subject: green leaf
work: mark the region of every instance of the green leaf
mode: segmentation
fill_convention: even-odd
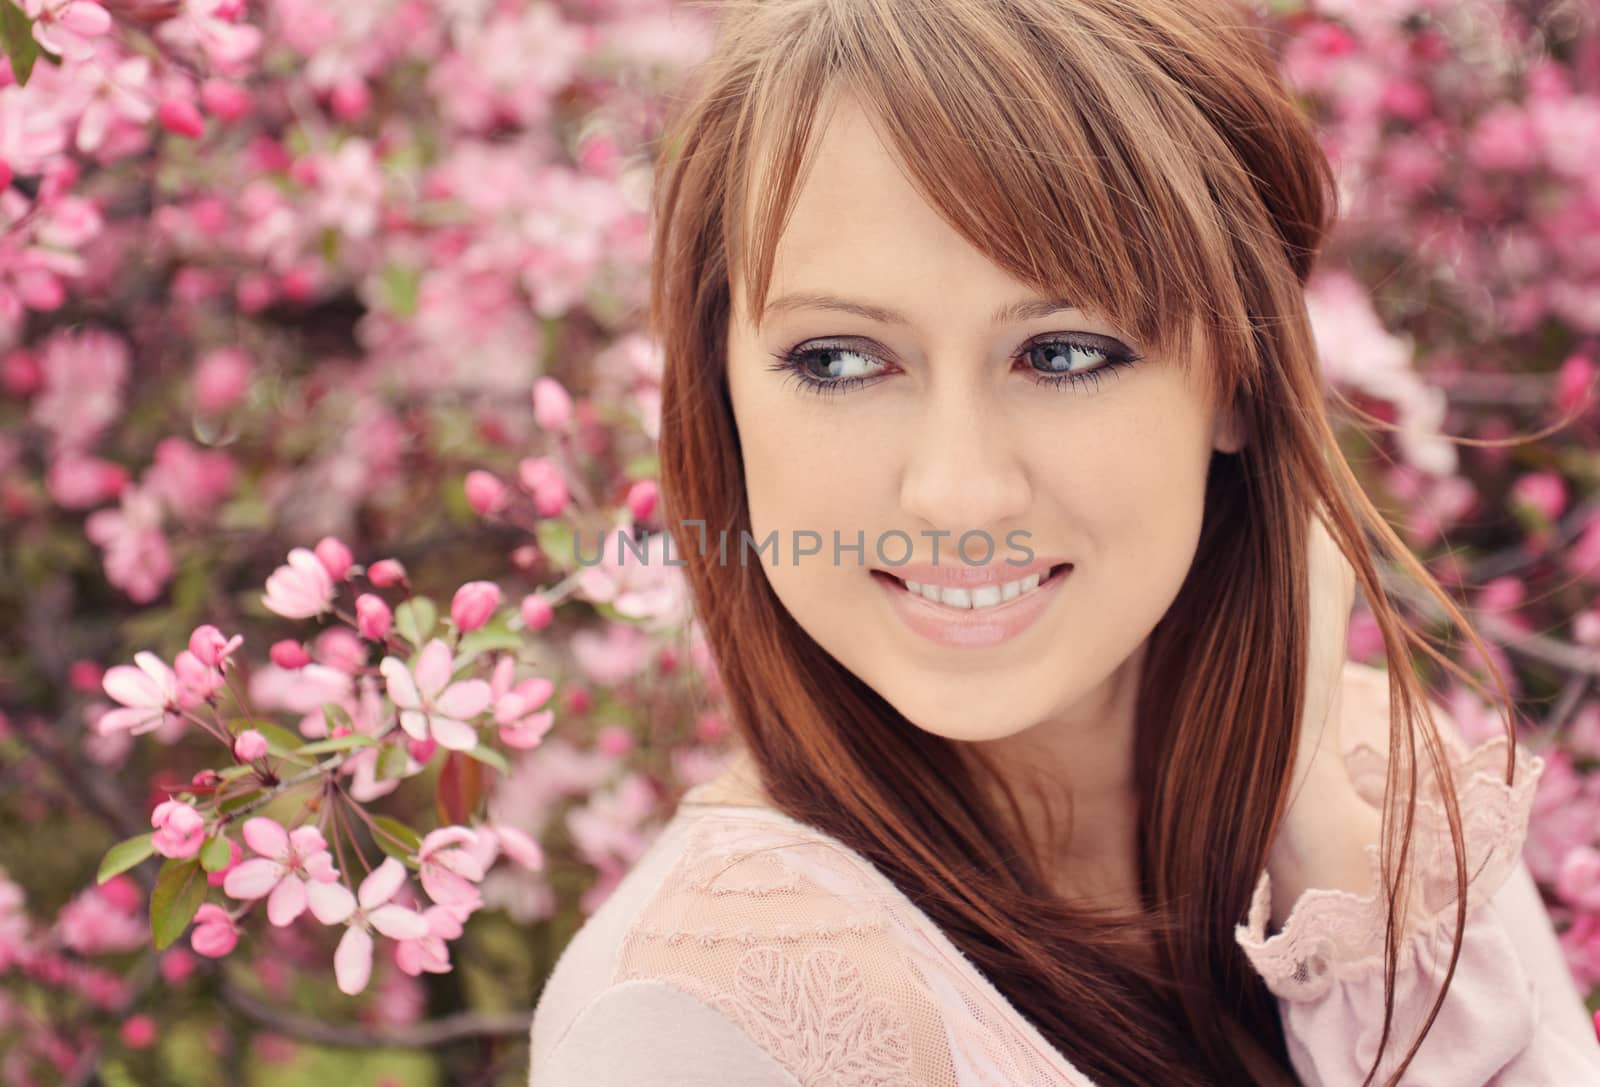
[[[481,743],[472,749],[458,752],[497,770],[502,774],[509,775],[511,768],[504,755],[494,748],[486,746]]]
[[[184,860],[169,859],[160,872],[150,900],[150,914],[152,930],[156,949],[163,950],[176,941],[183,933],[204,901],[208,884],[198,858]]]
[[[660,469],[658,454],[648,453],[634,456],[625,463],[623,471],[626,476],[632,479],[654,479],[658,477]]]
[[[353,727],[353,723],[349,714],[343,707],[335,703],[327,702],[322,707],[326,722],[330,732],[342,727],[347,728]]]
[[[537,525],[535,531],[536,542],[541,552],[559,569],[565,571],[576,569],[580,566],[574,544],[574,531],[567,522],[555,520],[543,520]],[[598,545],[592,537],[583,540],[585,559],[593,559]]]
[[[463,636],[454,659],[454,678],[460,678],[484,652],[517,650],[522,646],[522,636],[505,626],[508,616],[500,615],[484,627]]]
[[[401,777],[410,765],[409,755],[404,746],[397,744],[385,745],[379,756],[374,777],[379,781],[393,780]]]
[[[227,835],[219,835],[208,840],[202,848],[199,855],[201,865],[206,872],[219,872],[227,867],[232,857],[232,853]]]
[[[421,270],[414,266],[399,264],[386,265],[380,275],[381,295],[390,310],[398,317],[411,317],[416,311],[420,288]]]
[[[32,35],[32,21],[18,6],[9,0],[0,0],[0,50],[9,58],[18,86],[25,86],[29,79],[35,62],[42,53]]]
[[[378,742],[366,734],[352,733],[315,742],[299,748],[295,753],[302,756],[315,756],[333,752],[346,751],[360,747],[375,746]]]
[[[373,823],[385,833],[374,832],[373,836],[376,843],[383,852],[405,863],[409,868],[416,869],[420,867],[414,859],[414,855],[420,847],[421,837],[414,829],[390,817],[377,815],[372,817]]]
[[[420,649],[430,639],[437,620],[437,609],[430,597],[418,596],[401,603],[395,610],[394,617],[395,630],[414,646]]]
[[[259,798],[262,790],[257,789],[246,793],[231,797],[221,803],[218,810],[223,814],[230,814],[249,805]]]
[[[153,836],[154,831],[122,841],[115,845],[106,853],[98,870],[97,883],[104,883],[111,878],[132,868],[154,853]]]

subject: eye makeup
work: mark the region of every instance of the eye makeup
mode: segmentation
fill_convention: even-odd
[[[1143,358],[1111,337],[1077,333],[1043,335],[1024,345],[1011,361],[1027,364],[1039,385],[1098,389],[1102,379]],[[801,391],[826,396],[838,395],[886,377],[890,365],[875,352],[855,341],[823,342],[804,341],[788,349],[772,353],[775,362],[767,369],[788,374]],[[852,368],[847,360],[853,356],[880,368],[878,372],[865,374],[840,372]],[[1096,366],[1074,369],[1081,359],[1100,360]]]

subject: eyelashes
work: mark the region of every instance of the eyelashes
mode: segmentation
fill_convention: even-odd
[[[1102,379],[1143,358],[1114,339],[1086,334],[1068,335],[1054,334],[1029,342],[1011,361],[1027,361],[1037,384],[1063,388],[1099,387]],[[858,356],[880,366],[887,365],[876,355],[858,345],[822,343],[811,347],[798,346],[771,354],[775,361],[767,370],[788,374],[801,391],[826,396],[833,396],[878,380],[883,373],[818,375],[812,371],[815,361],[840,356]],[[1104,360],[1088,369],[1069,369],[1083,356]],[[834,362],[824,363],[832,369]]]

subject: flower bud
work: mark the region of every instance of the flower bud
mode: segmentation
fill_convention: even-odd
[[[535,380],[532,393],[535,421],[542,430],[561,430],[568,426],[572,418],[573,410],[571,397],[559,381],[547,376]]]
[[[493,582],[477,581],[464,584],[456,592],[452,600],[451,617],[458,631],[465,633],[481,628],[489,619],[499,604],[501,596],[499,586]]]
[[[242,643],[242,636],[235,636],[233,640],[228,639],[213,625],[205,624],[196,628],[189,641],[189,651],[203,663],[214,668],[222,669],[231,653]]]
[[[243,762],[248,762],[264,757],[268,751],[268,745],[264,736],[257,730],[250,729],[241,733],[234,742],[233,751],[236,758]]]
[[[356,601],[356,609],[358,624],[358,630],[362,637],[375,641],[383,641],[392,627],[393,617],[391,611],[383,599],[374,594],[361,594]]]
[[[403,582],[407,577],[403,566],[399,561],[392,559],[384,559],[372,564],[367,571],[368,580],[373,586],[381,588],[389,587]]]
[[[152,843],[156,852],[168,858],[189,858],[198,854],[204,842],[205,832],[204,818],[191,806],[180,801],[168,800],[157,806],[151,816],[151,825],[157,828],[152,837]]]
[[[506,488],[497,477],[487,471],[475,470],[468,473],[464,482],[464,490],[469,504],[474,511],[480,515],[488,515],[499,511],[504,505],[506,494]]]
[[[549,602],[539,592],[525,595],[520,606],[521,615],[527,629],[535,631],[541,630],[549,626],[553,619],[553,610]]]
[[[643,480],[635,483],[630,487],[626,497],[626,503],[632,517],[638,521],[647,520],[655,510],[658,502],[658,486],[654,480]]]
[[[205,134],[205,122],[199,111],[192,102],[179,98],[170,98],[163,102],[158,109],[157,120],[163,128],[176,135],[197,139]]]
[[[191,945],[198,954],[213,958],[220,958],[231,952],[238,943],[238,931],[230,915],[222,907],[206,902],[200,906],[195,916],[195,926],[191,936]]]
[[[200,103],[206,111],[225,123],[237,120],[249,111],[252,102],[249,94],[240,86],[222,79],[213,78],[205,81],[200,87]]]
[[[336,581],[344,578],[353,563],[353,557],[348,547],[336,538],[330,536],[322,539],[314,548],[314,552],[331,577]]]
[[[311,662],[311,658],[302,645],[292,639],[285,639],[274,643],[270,648],[269,654],[274,664],[281,668],[293,670],[302,668]]]

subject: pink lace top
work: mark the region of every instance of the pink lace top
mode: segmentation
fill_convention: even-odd
[[[538,1002],[531,1034],[531,1087],[634,1087],[641,1084],[714,1084],[718,1087],[974,1087],[978,1085],[1094,1085],[1040,1035],[922,912],[862,858],[837,840],[768,807],[720,802],[718,781],[692,788],[646,854],[568,944]],[[1450,992],[1403,1082],[1409,1087],[1600,1085],[1600,1048],[1520,852],[1542,760],[1518,748],[1515,787],[1503,784],[1506,740],[1497,737],[1470,752],[1451,747],[1452,766],[1468,848],[1468,924]],[[1298,1076],[1307,1086],[1352,1087],[1362,1083],[1376,1049],[1383,1018],[1383,921],[1378,898],[1313,888],[1296,901],[1281,932],[1268,933],[1269,879],[1264,870],[1236,940],[1279,1001],[1288,1048]],[[1408,1047],[1431,1004],[1449,956],[1455,921],[1455,878],[1448,823],[1426,789],[1419,794],[1413,891],[1396,982],[1395,1021],[1378,1084]],[[1347,766],[1366,800],[1380,804],[1387,754],[1360,743],[1347,752]]]

